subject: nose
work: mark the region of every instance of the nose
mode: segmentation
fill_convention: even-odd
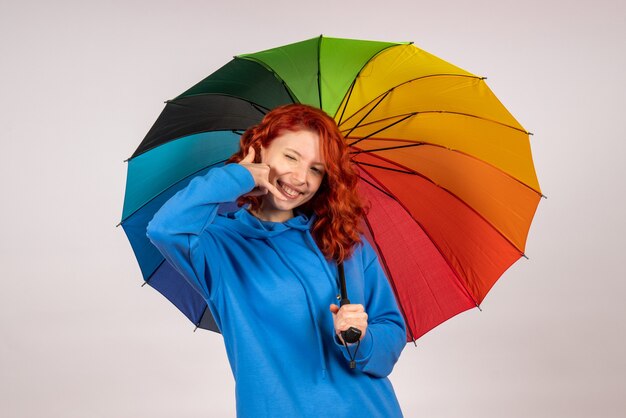
[[[292,171],[292,179],[295,185],[299,186],[304,184],[306,181],[306,168],[300,165]]]

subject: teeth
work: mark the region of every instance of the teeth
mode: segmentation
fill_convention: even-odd
[[[282,189],[288,196],[293,197],[297,197],[299,193],[295,190],[292,189],[286,185],[281,183],[281,187]]]

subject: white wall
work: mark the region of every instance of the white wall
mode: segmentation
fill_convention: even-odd
[[[531,132],[537,172],[547,200],[541,202],[526,249],[531,260],[521,260],[497,283],[482,305],[483,312],[471,311],[454,318],[406,348],[391,378],[407,417],[569,417],[626,417],[623,383],[626,372],[624,241],[626,209],[624,155],[626,5],[620,1],[488,1],[281,1],[187,2],[145,1],[1,1],[0,6],[0,232],[0,416],[11,417],[234,417],[234,384],[219,335],[192,331],[192,325],[154,289],[140,287],[141,275],[123,231],[115,226],[120,221],[126,167],[122,160],[130,156],[164,106],[162,101],[177,95],[239,53],[252,52],[325,34],[348,38],[409,41],[476,74],[488,76],[488,84],[524,126]]]

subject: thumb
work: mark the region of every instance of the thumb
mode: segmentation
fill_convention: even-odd
[[[250,146],[248,150],[248,152],[245,156],[240,162],[245,163],[253,163],[255,158],[255,151],[254,147]]]
[[[339,307],[337,305],[333,304],[331,304],[329,308],[331,312],[331,313],[335,314],[339,311]]]

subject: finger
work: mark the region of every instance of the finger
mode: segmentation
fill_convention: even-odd
[[[336,327],[341,330],[344,331],[351,328],[356,328],[361,330],[362,332],[366,327],[367,329],[367,321],[337,321],[337,325]]]
[[[345,304],[340,308],[346,312],[364,312],[364,306],[361,304]]]
[[[289,200],[285,197],[283,195],[274,185],[268,182],[267,182],[262,185],[262,187],[266,188],[268,192],[275,196],[276,198],[280,200],[286,201]]]
[[[352,327],[356,328],[362,331],[362,330],[366,329],[368,325],[367,322],[357,321],[337,321],[336,325],[335,327],[341,331],[346,330],[347,330]]]
[[[367,327],[367,324],[365,323],[348,322],[338,321],[336,327],[337,330],[342,331],[346,331],[352,327],[356,328],[362,331]]]
[[[339,324],[339,322],[336,326],[336,330],[340,332],[345,331],[347,331],[350,327],[350,325],[346,324]]]
[[[333,314],[337,314],[338,310],[339,312],[339,307],[337,305],[333,304],[331,304],[329,308],[330,310]]]
[[[254,147],[250,146],[248,150],[248,152],[245,156],[240,162],[243,163],[253,163],[254,161],[255,155],[255,151]]]
[[[363,312],[344,312],[342,316],[342,318],[353,320],[367,320],[368,316],[367,313]]]

